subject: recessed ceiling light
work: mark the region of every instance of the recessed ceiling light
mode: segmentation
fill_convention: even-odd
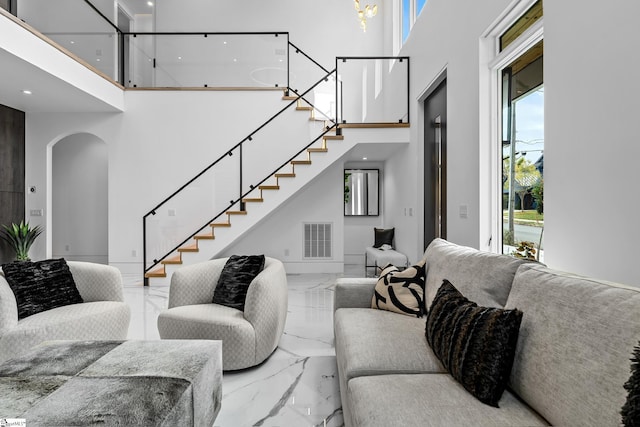
[[[234,57],[233,62],[237,62],[237,58],[235,58]]]
[[[182,60],[182,57],[180,56],[178,56],[178,60]]]
[[[149,1],[147,2],[148,6],[152,6],[155,4],[151,1]]]
[[[22,93],[26,95],[31,95],[32,93],[32,91],[28,90],[23,90]]]
[[[227,43],[227,41],[223,41],[223,44],[226,45]]]
[[[367,157],[363,157],[362,160],[367,160]]]
[[[70,41],[70,44],[75,44],[75,41],[71,40],[73,41]]]
[[[99,58],[97,58],[96,61],[99,62],[102,60]]]

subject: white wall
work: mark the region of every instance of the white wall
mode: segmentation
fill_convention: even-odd
[[[397,247],[412,259],[419,259],[423,251],[423,128],[423,109],[419,99],[437,77],[446,69],[447,75],[447,112],[448,116],[447,137],[448,174],[447,179],[447,236],[449,240],[461,244],[478,247],[479,225],[478,209],[479,143],[479,39],[481,34],[508,4],[507,0],[488,2],[466,2],[462,8],[460,3],[443,0],[430,0],[425,6],[400,54],[404,56],[410,56],[411,72],[410,91],[411,143],[408,149],[387,161],[385,187],[387,196],[385,206],[386,222],[395,224]],[[468,205],[468,218],[459,218],[459,205]],[[413,216],[405,213],[405,207],[413,209]]]
[[[44,209],[47,216],[51,205],[50,178],[52,145],[67,135],[83,132],[95,135],[107,144],[109,159],[109,262],[125,271],[141,272],[142,254],[142,216],[189,178],[232,146],[285,105],[281,99],[281,92],[151,92],[127,91],[124,97],[125,112],[121,114],[63,114],[35,113],[27,115],[27,185],[38,185],[39,191],[27,198],[27,209]],[[372,22],[366,34],[360,30],[352,2],[336,0],[314,5],[312,14],[309,3],[291,0],[281,0],[276,4],[254,0],[241,3],[229,0],[221,2],[167,2],[160,0],[157,20],[156,31],[290,31],[290,40],[326,67],[333,69],[336,55],[382,55],[383,20],[377,26]],[[300,218],[322,221],[328,218],[335,222],[336,249],[334,263],[341,266],[343,259],[343,236],[342,203],[332,203],[333,193],[321,190],[313,198],[305,192],[292,201]],[[34,258],[43,258],[52,253],[51,224],[47,224],[47,235],[34,246]],[[335,175],[337,200],[341,201],[342,166]],[[293,263],[297,262],[294,242],[285,242],[290,248]],[[263,231],[278,245],[277,230]],[[268,137],[278,143],[278,134]]]
[[[282,107],[281,92],[270,92],[234,94],[227,92],[126,92],[127,113],[121,114],[59,114],[37,113],[27,114],[27,186],[37,186],[38,192],[27,197],[27,213],[32,209],[44,209],[47,217],[51,202],[50,197],[51,147],[63,137],[76,133],[87,133],[95,135],[107,144],[109,160],[109,262],[126,269],[129,264],[136,272],[142,260],[142,216],[175,190],[266,120],[276,109]],[[51,254],[51,224],[48,224],[45,239],[39,239],[40,245],[34,246],[34,260]]]
[[[550,266],[579,273],[640,286],[637,265],[637,242],[640,237],[638,222],[640,202],[631,189],[637,180],[637,161],[640,156],[638,129],[640,86],[636,71],[640,66],[640,38],[636,19],[640,14],[640,2],[617,2],[613,5],[573,0],[559,2],[545,2],[545,30],[544,65],[545,99],[545,260]]]
[[[632,284],[639,284],[633,269],[638,232],[635,224],[640,201],[621,189],[634,181],[638,145],[633,143],[640,87],[633,71],[640,65],[635,17],[640,14],[640,4],[625,2],[614,7],[569,0],[545,4],[545,158],[546,188],[545,260],[549,266]],[[455,242],[476,247],[484,246],[480,221],[482,200],[489,195],[478,183],[487,167],[478,160],[485,157],[481,118],[484,113],[479,94],[486,90],[478,78],[481,68],[480,37],[510,3],[506,0],[460,3],[443,0],[428,1],[401,53],[411,57],[411,145],[385,162],[385,223],[396,227],[397,247],[414,260],[422,253],[423,180],[422,173],[422,111],[418,100],[434,79],[446,68],[448,88],[448,238]],[[205,156],[190,155],[203,149],[213,155],[217,147],[204,143],[218,130],[231,137],[236,129],[215,123],[233,122],[226,113],[248,109],[232,100],[222,106],[201,93],[167,93],[155,94],[127,94],[127,111],[122,116],[105,114],[69,115],[29,114],[27,118],[27,184],[46,188],[46,146],[68,134],[83,131],[97,135],[109,145],[110,177],[110,229],[121,229],[110,233],[111,262],[140,262],[130,254],[141,242],[139,219],[152,201],[165,194],[170,183],[188,176]],[[277,6],[256,0],[240,3],[229,0],[194,17],[182,3],[172,14],[171,22],[189,22],[189,29],[209,30],[215,18],[226,17],[215,30],[289,30],[293,41],[323,63],[331,63],[336,55],[375,54],[382,45],[388,50],[389,25],[378,33],[371,24],[369,32],[359,33],[351,2],[324,3],[313,15],[307,2],[288,0]],[[46,190],[27,197],[27,211],[45,205]],[[468,218],[459,218],[459,205],[468,205]],[[337,188],[341,188],[342,171],[336,173]],[[414,216],[403,214],[408,207],[413,208]],[[211,117],[220,117],[220,122],[212,122]]]
[[[343,271],[345,229],[341,193],[343,182],[343,167],[340,162],[336,162],[315,179],[294,197],[284,204],[250,232],[224,251],[221,255],[228,256],[235,254],[264,254],[282,260],[288,273],[308,273],[329,272],[338,273]],[[303,258],[303,223],[331,223],[333,230],[333,255],[331,259],[311,260]]]
[[[634,142],[640,94],[640,83],[633,72],[640,64],[636,18],[640,13],[640,4],[632,2],[619,3],[614,7],[572,0],[564,2],[546,2],[544,14],[545,61],[545,261],[550,267],[636,285],[640,282],[634,268],[635,242],[640,237],[636,224],[640,200],[622,190],[635,181],[635,165],[640,149]],[[410,148],[389,160],[386,165],[386,220],[395,224],[399,249],[415,256],[422,250],[423,183],[422,166],[423,111],[418,101],[434,79],[445,69],[447,73],[448,107],[448,198],[447,215],[449,240],[474,247],[487,247],[486,225],[481,218],[491,218],[490,205],[486,201],[491,195],[483,180],[489,172],[485,159],[491,157],[485,151],[491,144],[484,131],[490,124],[478,121],[487,117],[486,106],[478,96],[487,90],[478,75],[487,69],[480,56],[482,35],[512,3],[506,0],[491,2],[466,2],[463,9],[459,3],[443,0],[430,0],[419,17],[401,54],[411,56],[411,111],[412,123]],[[412,218],[404,216],[402,207],[414,204],[419,214]],[[468,204],[468,219],[459,218],[459,206]]]
[[[65,137],[54,145],[52,153],[52,256],[56,258],[63,257],[67,259],[108,264],[108,156],[106,144],[93,135],[85,134],[75,134]]]

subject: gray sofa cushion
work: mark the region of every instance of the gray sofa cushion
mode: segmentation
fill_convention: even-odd
[[[504,255],[479,251],[475,249],[454,244],[442,239],[434,239],[425,251],[426,263],[425,304],[428,311],[437,291],[445,278],[452,282],[464,296],[482,306],[503,308],[507,300],[515,273],[518,267],[527,261]]]
[[[346,381],[352,378],[365,375],[379,375],[391,373],[415,373],[446,372],[428,345],[424,336],[425,320],[386,311],[371,309],[343,308],[336,311],[334,322],[338,364],[342,369],[341,376]]]
[[[629,361],[634,347],[640,338],[640,288],[625,287],[559,272],[534,264],[520,266],[516,275],[506,308],[518,308],[524,313],[511,376],[511,388],[553,425],[616,426],[621,422],[620,411],[627,395],[622,385],[629,379]]]
[[[401,426],[406,427],[450,427],[489,426],[493,427],[542,426],[548,425],[542,418],[507,390],[499,402],[500,409],[483,404],[470,394],[448,374],[413,374],[411,375],[392,375],[372,376],[355,378],[349,381],[347,393],[351,404],[351,418],[354,425],[373,427]]]

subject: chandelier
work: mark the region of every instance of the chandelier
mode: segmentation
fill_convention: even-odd
[[[361,9],[360,2],[359,0],[354,0],[355,9],[356,9],[360,23],[361,28],[366,32],[367,22],[367,18],[371,18],[377,15],[378,7],[377,5],[370,6],[368,3],[364,9],[365,10]]]

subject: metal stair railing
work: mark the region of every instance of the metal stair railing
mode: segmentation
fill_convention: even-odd
[[[148,273],[164,259],[178,250],[235,206],[239,206],[239,211],[244,211],[245,205],[244,198],[269,179],[308,148],[321,139],[331,130],[337,128],[334,120],[327,117],[327,121],[332,125],[324,127],[320,134],[298,150],[284,162],[277,165],[275,169],[269,172],[259,180],[246,187],[244,183],[244,167],[245,145],[251,142],[259,132],[273,123],[279,117],[296,106],[303,102],[311,108],[315,109],[314,103],[307,97],[317,86],[335,77],[335,69],[314,83],[311,87],[301,93],[297,93],[294,89],[288,89],[296,94],[295,98],[255,129],[188,181],[143,216],[143,255],[144,275]],[[216,214],[178,243],[162,253],[158,254],[148,263],[148,234],[147,225],[149,218],[155,216],[160,209],[186,190],[201,177],[218,166],[227,158],[234,156],[237,153],[238,163],[238,179],[239,189],[235,198],[234,198]],[[145,277],[145,286],[149,280]]]

